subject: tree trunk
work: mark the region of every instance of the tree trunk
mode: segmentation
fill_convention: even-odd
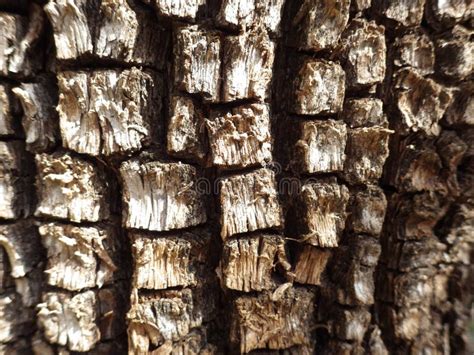
[[[0,354],[122,354],[320,353],[333,354],[459,354],[472,352],[468,329],[472,310],[474,271],[471,261],[474,239],[474,43],[474,6],[470,0],[339,0],[48,0],[16,1],[0,0]]]

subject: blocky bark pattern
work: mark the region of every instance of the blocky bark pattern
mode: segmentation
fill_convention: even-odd
[[[0,3],[0,251],[0,353],[67,354],[73,352],[101,354],[192,354],[266,352],[297,354],[328,353],[468,353],[464,335],[472,302],[473,164],[472,4],[467,0],[339,1],[313,0],[178,0],[20,0]]]

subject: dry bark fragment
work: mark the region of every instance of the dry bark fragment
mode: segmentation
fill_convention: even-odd
[[[372,3],[372,0],[355,0],[352,5],[353,6],[355,7],[356,11],[360,12],[365,10],[371,7]]]
[[[349,199],[349,193],[347,188],[343,185],[338,185],[336,181],[330,181],[326,182],[308,183],[303,185],[301,193],[298,197],[297,208],[298,237],[306,243],[320,247],[337,247],[341,232],[344,229],[346,217],[346,206]]]
[[[18,130],[19,124],[18,124],[15,116],[18,114],[19,106],[17,101],[11,93],[11,85],[4,83],[0,83],[0,136],[15,136],[19,134]]]
[[[0,189],[1,193],[0,204],[0,218],[7,219],[15,219],[22,216],[27,217],[30,213],[31,208],[30,201],[31,203],[32,182],[29,176],[30,171],[28,157],[24,149],[24,143],[20,141],[12,141],[6,142],[0,141]]]
[[[362,342],[370,324],[371,319],[371,315],[369,311],[362,307],[358,308],[344,309],[339,306],[335,306],[333,309],[334,314],[332,315],[333,319],[333,333],[337,338],[356,342],[360,344]]]
[[[470,39],[474,36],[474,31],[458,25],[441,36],[436,42],[435,52],[436,56],[436,67],[438,72],[448,78],[459,81],[463,80],[474,72],[474,42]]]
[[[242,354],[258,349],[285,349],[297,345],[304,345],[309,346],[311,342],[311,336],[310,331],[313,325],[313,310],[314,294],[306,289],[289,287],[273,294],[267,292],[261,293],[256,296],[240,296],[233,301],[232,320],[230,334],[231,341]]]
[[[82,352],[91,350],[100,339],[101,335],[99,329],[95,323],[97,315],[97,299],[94,291],[88,291],[72,296],[63,292],[48,292],[43,295],[43,302],[38,305],[38,322],[39,326],[43,331],[45,338],[51,343],[66,346],[68,350]]]
[[[37,51],[37,45],[42,34],[45,21],[44,15],[39,5],[31,3],[29,9],[29,13],[28,17],[0,12],[0,27],[3,31],[0,35],[0,74],[4,76],[14,75],[18,75],[26,76],[30,75],[35,71],[41,68],[43,57],[43,51]]]
[[[380,99],[372,98],[362,98],[358,99],[349,99],[345,101],[343,111],[341,115],[345,122],[352,128],[378,126],[382,126],[384,127],[388,125],[387,119],[383,112],[383,103]]]
[[[471,0],[449,0],[445,1],[441,0],[428,0],[427,9],[427,18],[430,23],[435,26],[451,27],[456,23],[472,18],[474,9]]]
[[[152,295],[134,296],[136,299],[132,300],[132,304],[127,316],[128,320],[129,352],[135,354],[150,354],[153,349],[166,344],[170,345],[183,339],[194,330],[202,326],[204,309],[193,296],[191,289],[177,290],[163,291]]]
[[[344,168],[344,176],[347,181],[352,184],[368,183],[375,182],[381,177],[384,163],[389,154],[388,141],[390,135],[393,131],[377,126],[374,127],[353,129],[348,132],[348,137],[346,149],[346,158]]]
[[[321,285],[321,277],[324,272],[331,253],[329,250],[317,248],[310,245],[304,245],[303,248],[298,255],[295,262],[294,272],[295,276],[295,281],[304,284],[317,285]]]
[[[283,10],[284,0],[224,0],[217,16],[217,23],[222,26],[245,31],[252,27],[262,25],[269,31],[273,33],[278,33],[280,23],[282,8]]]
[[[292,165],[294,170],[301,173],[317,173],[342,171],[344,163],[345,157],[344,151],[346,146],[347,132],[346,125],[342,122],[329,119],[326,121],[304,121],[299,124],[299,134],[298,139],[293,148],[293,154]]]
[[[81,227],[51,223],[40,225],[39,232],[42,237],[43,244],[47,250],[48,263],[45,270],[48,284],[72,291],[77,291],[85,288],[100,287],[112,281],[116,267],[113,259],[117,260],[117,250],[113,238],[116,238],[112,230],[93,227]]]
[[[268,169],[260,169],[253,172],[221,179],[219,183],[221,215],[220,219],[221,223],[221,236],[224,240],[235,234],[269,228],[277,228],[281,226],[281,210],[276,189],[276,183],[274,173]]]
[[[17,293],[11,291],[0,294],[0,351],[6,351],[2,354],[10,354],[11,349],[8,348],[8,343],[12,343],[13,348],[20,342],[21,337],[27,337],[31,332],[32,327],[34,327],[33,321],[34,317],[32,310],[24,307],[20,297]],[[16,352],[11,352],[12,354],[16,354]]]
[[[336,45],[339,38],[348,22],[349,16],[350,0],[335,1],[315,0],[304,0],[292,22],[292,26],[297,28],[293,31],[297,34],[297,44],[299,48],[303,50],[318,51]]]
[[[211,154],[211,160],[214,165],[224,168],[242,168],[257,165],[264,165],[272,160],[272,141],[270,129],[270,120],[269,107],[264,104],[252,104],[244,106],[240,106],[231,110],[231,112],[215,112],[213,120],[206,120]]]
[[[374,292],[375,288],[374,277],[374,267],[370,267],[362,265],[356,260],[351,260],[347,268],[343,268],[341,271],[338,284],[339,284],[335,291],[337,301],[342,304],[355,306],[364,305],[372,305],[374,302]]]
[[[174,18],[179,18],[191,20],[195,19],[200,7],[205,6],[206,0],[141,0],[148,3],[152,3],[160,15],[166,16]]]
[[[345,74],[341,66],[336,63],[322,60],[308,59],[303,62],[298,71],[294,84],[292,111],[298,114],[311,115],[336,113],[341,110],[344,101],[345,79]]]
[[[225,241],[219,272],[222,282],[227,288],[246,292],[267,290],[275,287],[275,281],[273,278],[276,266],[281,265],[284,269],[289,267],[284,246],[284,241],[281,236],[273,235],[257,235],[234,239]]]
[[[351,88],[366,87],[382,82],[385,76],[386,49],[384,31],[384,26],[379,26],[373,21],[369,22],[365,20],[355,19],[344,33],[341,39],[340,51],[344,64],[344,68],[346,72],[346,78],[347,86]]]
[[[382,0],[378,5],[379,11],[386,17],[397,22],[401,25],[407,27],[417,26],[420,25],[424,12],[424,8],[426,0],[406,0],[396,1],[386,0]]]
[[[453,91],[453,98],[452,103],[447,110],[444,121],[450,126],[456,126],[469,125],[474,126],[474,84],[467,82],[467,83],[454,90]]]
[[[371,185],[365,190],[358,191],[352,199],[350,204],[349,211],[348,228],[356,233],[364,233],[376,236],[381,232],[384,220],[387,205],[387,201],[383,192],[379,187]]]
[[[56,89],[53,83],[45,78],[41,78],[38,83],[22,84],[12,90],[19,100],[23,109],[22,125],[26,135],[26,150],[34,152],[43,152],[55,146],[58,136],[58,132],[57,113],[55,109],[56,101],[55,97]]]
[[[163,64],[163,50],[156,49],[166,47],[166,40],[163,36],[162,31],[153,16],[136,6],[132,8],[127,0],[50,0],[45,9],[53,28],[57,59],[65,60],[77,60],[91,54],[97,58],[106,58],[128,63],[153,65],[159,67]]]
[[[190,98],[178,95],[173,95],[170,100],[170,115],[167,132],[167,150],[168,154],[178,157],[189,158],[200,161],[205,158],[206,151],[203,134],[204,122],[204,115],[202,111]]]
[[[223,82],[222,101],[227,102],[242,99],[256,99],[263,101],[269,97],[269,93],[271,80],[275,46],[265,31],[259,27],[250,31],[237,36],[230,36],[226,37],[223,47]]]
[[[200,94],[206,100],[215,102],[220,100],[220,73],[221,61],[220,57],[221,39],[217,32],[208,31],[201,28],[196,25],[192,26],[188,26],[176,27],[174,41],[175,45],[174,50],[174,57],[175,83],[179,89],[194,94]]]
[[[95,71],[91,73],[81,72],[61,72],[58,77],[60,97],[58,107],[61,131],[64,146],[78,152],[96,156],[100,154],[108,155],[128,153],[139,150],[150,141],[152,132],[159,124],[154,123],[159,120],[161,105],[159,95],[161,91],[161,81],[152,73],[142,71],[136,68],[119,72],[110,70],[104,71]]]
[[[48,216],[70,220],[74,222],[79,222],[83,221],[94,222],[105,219],[109,216],[108,185],[103,175],[96,166],[80,158],[73,157],[69,154],[56,153],[52,154],[40,154],[36,156],[36,164],[38,172],[36,183],[38,199],[38,205],[35,212],[35,216]]]
[[[100,58],[113,59],[130,63],[149,65],[155,66],[161,68],[163,64],[167,41],[163,31],[154,17],[146,11],[144,11],[137,6],[130,6],[130,2],[126,0],[102,0],[97,11],[101,16],[99,30],[95,29],[97,38],[94,41],[94,53]]]
[[[197,231],[196,233],[186,232],[170,236],[152,238],[143,234],[135,232],[130,232],[132,241],[133,239],[132,249],[134,260],[134,272],[132,284],[136,289],[151,289],[156,290],[179,286],[186,287],[196,285],[202,275],[200,275],[209,261],[208,253],[210,246],[210,234],[205,231]]]
[[[399,67],[403,67],[407,66],[417,70],[420,74],[425,75],[433,73],[434,69],[435,56],[434,55],[434,45],[430,38],[426,34],[414,32],[396,39],[395,42],[394,64]]]
[[[206,221],[206,214],[203,198],[196,188],[197,174],[196,169],[190,165],[179,163],[168,163],[150,162],[141,164],[136,161],[127,161],[122,164],[120,170],[123,187],[122,199],[124,204],[123,216],[123,224],[128,228],[147,229],[153,231],[164,231],[198,225]]]

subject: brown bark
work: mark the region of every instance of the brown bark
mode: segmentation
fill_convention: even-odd
[[[473,301],[474,169],[473,5],[467,0],[379,0],[54,0],[0,1],[0,354],[211,354],[236,353],[305,354],[462,354],[471,352],[466,336]]]

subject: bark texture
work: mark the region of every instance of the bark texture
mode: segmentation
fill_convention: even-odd
[[[472,328],[474,215],[474,6],[470,0],[45,0],[0,1],[0,354],[221,354],[232,353],[299,354],[472,354],[467,331]]]

